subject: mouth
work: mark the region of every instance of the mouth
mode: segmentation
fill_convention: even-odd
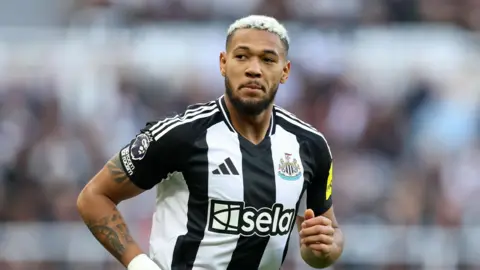
[[[257,84],[245,84],[247,85],[242,85],[240,89],[251,91],[264,91],[264,89],[261,85]]]

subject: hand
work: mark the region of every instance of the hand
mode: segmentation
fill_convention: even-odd
[[[315,217],[314,213],[311,209],[307,209],[304,214],[304,220],[300,233],[300,237],[302,248],[307,248],[312,251],[313,255],[317,257],[324,257],[330,255],[333,249],[334,239],[334,234],[335,230],[332,226],[332,221],[326,217],[322,216]]]

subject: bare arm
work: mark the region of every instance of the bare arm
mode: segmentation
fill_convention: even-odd
[[[342,232],[340,229],[333,210],[333,206],[329,210],[322,215],[327,218],[331,221],[331,226],[334,230],[332,247],[328,253],[324,253],[320,257],[313,254],[312,250],[308,248],[305,244],[300,244],[301,250],[301,255],[305,262],[312,267],[317,268],[324,268],[328,267],[338,260],[341,255],[343,251],[344,241],[344,237]],[[297,216],[296,221],[299,233],[301,232],[302,228],[302,223],[305,221],[303,217]]]
[[[98,172],[85,187],[79,196],[77,202],[78,209],[85,223],[96,239],[119,261],[130,270],[160,270],[159,266],[143,252],[132,238],[122,216],[116,206],[122,201],[136,196],[152,188],[168,177],[171,172],[184,170],[185,158],[189,153],[191,137],[196,136],[189,125],[183,125],[165,130],[164,120],[154,122],[150,122],[127,144]],[[153,133],[159,133],[156,137]]]
[[[131,182],[125,173],[118,155],[115,155],[90,181],[81,192],[77,200],[77,207],[80,214],[85,223],[96,239],[118,260],[126,267],[134,257],[143,253],[131,236],[123,218],[116,206],[122,201],[136,196],[140,194],[144,191]]]

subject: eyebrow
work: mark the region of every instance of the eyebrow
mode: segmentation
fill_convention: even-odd
[[[274,50],[266,49],[262,51],[264,52],[262,53],[267,54],[272,54],[276,56],[279,56],[277,52]],[[249,47],[245,46],[240,46],[234,49],[237,50],[242,50],[251,51],[251,49]]]

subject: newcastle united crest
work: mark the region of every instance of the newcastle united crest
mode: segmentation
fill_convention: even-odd
[[[294,157],[293,159],[291,154],[285,153],[285,157],[280,159],[280,162],[278,170],[278,174],[281,178],[285,180],[292,181],[298,180],[301,176],[302,175],[301,168],[298,162]]]

